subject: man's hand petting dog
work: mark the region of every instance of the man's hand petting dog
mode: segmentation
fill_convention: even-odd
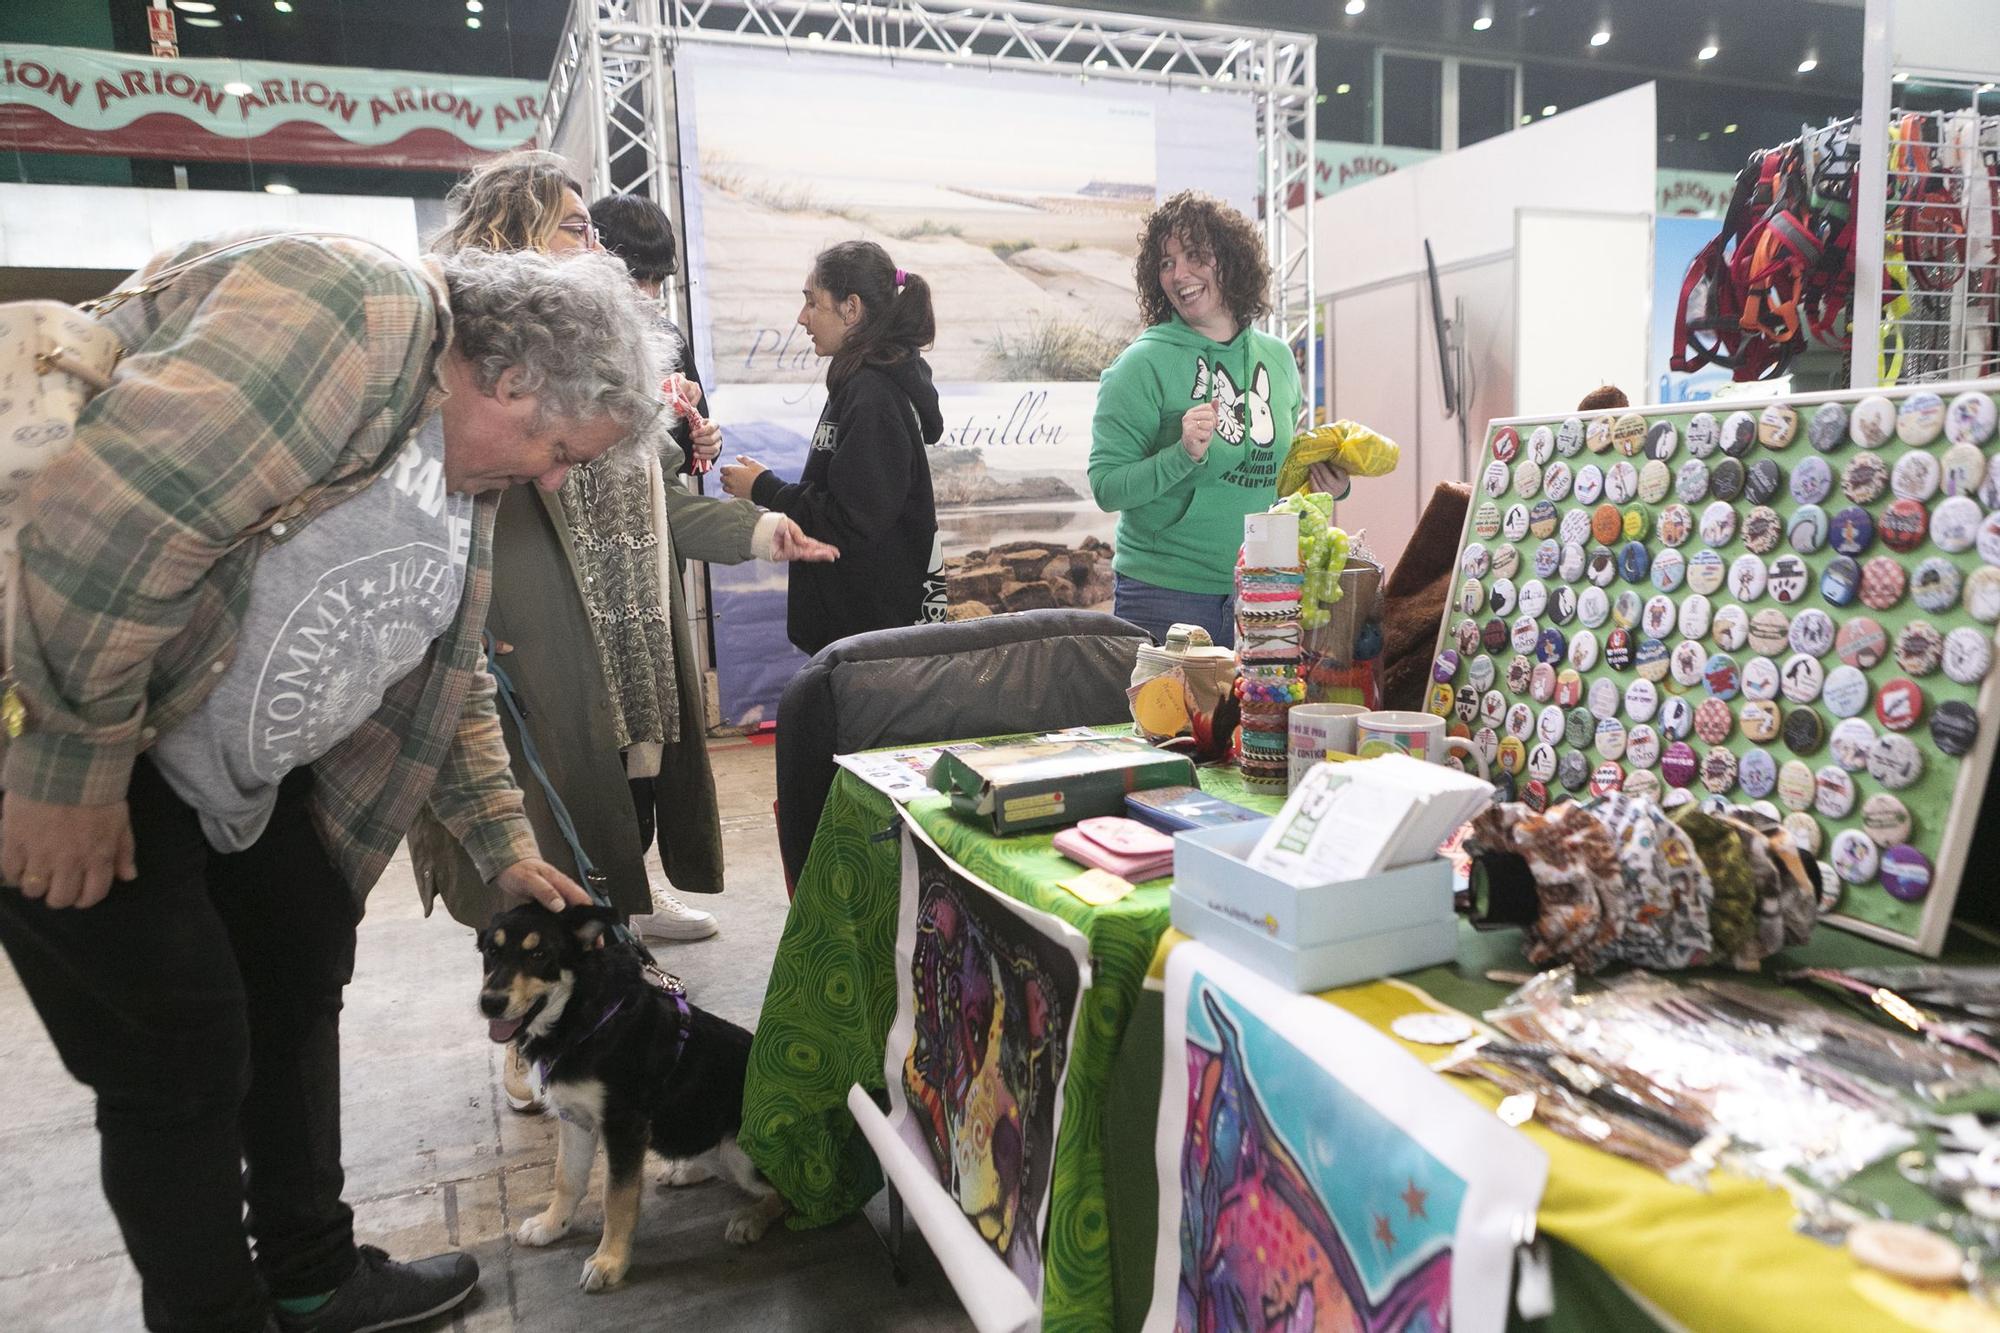
[[[494,881],[495,886],[512,898],[537,903],[551,911],[560,911],[568,905],[588,906],[592,901],[586,890],[551,864],[538,858],[528,858],[514,863],[501,871]]]
[[[106,897],[114,881],[131,881],[137,877],[136,852],[126,801],[97,805],[71,805],[42,802],[9,791],[0,804],[0,881],[53,909],[93,907]]]

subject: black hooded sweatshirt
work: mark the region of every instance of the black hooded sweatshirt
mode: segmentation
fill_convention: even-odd
[[[841,557],[833,563],[793,563],[789,573],[787,628],[791,642],[810,656],[836,640],[867,631],[916,624],[921,617],[937,529],[932,483],[925,446],[942,438],[943,422],[929,366],[920,356],[891,366],[864,366],[831,393],[817,424],[801,479],[788,485],[768,470],[757,478],[750,496],[758,505],[789,515],[808,536],[837,545]]]

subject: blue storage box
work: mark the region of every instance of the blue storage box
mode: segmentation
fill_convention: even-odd
[[[1455,960],[1459,927],[1453,905],[1453,872],[1449,860],[1437,858],[1376,876],[1300,889],[1255,870],[1245,860],[1269,824],[1264,821],[1182,832],[1175,837],[1175,877],[1170,899],[1173,926],[1294,991],[1314,991]]]

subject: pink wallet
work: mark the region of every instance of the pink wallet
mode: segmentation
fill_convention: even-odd
[[[1086,819],[1057,833],[1052,841],[1056,851],[1084,866],[1101,869],[1135,884],[1164,876],[1173,870],[1173,841],[1170,836],[1132,819],[1106,816]]]

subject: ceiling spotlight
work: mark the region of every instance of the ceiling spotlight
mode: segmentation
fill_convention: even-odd
[[[1520,117],[1520,123],[1525,126],[1532,123],[1534,116],[1525,114]]]
[[[480,18],[473,16],[469,16],[464,20],[467,27],[473,29],[478,29],[482,26]]]
[[[1542,117],[1549,117],[1555,115],[1558,111],[1558,106],[1551,104],[1543,107],[1541,113]]]
[[[1493,7],[1490,3],[1483,6],[1480,12],[1471,25],[1474,31],[1481,32],[1489,30],[1494,24]]]
[[[1697,54],[1697,60],[1705,62],[1716,58],[1719,53],[1719,46],[1712,41],[1702,47]]]
[[[222,90],[225,94],[240,97],[247,96],[253,92],[252,85],[243,81],[237,80],[228,82],[223,85]]]
[[[1797,73],[1804,74],[1812,72],[1818,67],[1817,57],[1809,55],[1797,65]]]
[[[468,12],[473,13],[479,13],[483,12],[484,6],[481,0],[466,0],[465,7]]]
[[[1609,43],[1612,35],[1609,27],[1601,27],[1591,35],[1590,42],[1591,47],[1601,47]]]
[[[1698,141],[1705,142],[1711,140],[1711,132],[1707,131],[1700,131],[1697,136]]]
[[[1366,0],[1347,0],[1344,9],[1345,15],[1354,16],[1362,14],[1366,8]]]
[[[1978,91],[1982,94],[1993,92],[1997,85],[1991,81],[1980,85]]]
[[[206,28],[219,28],[223,25],[220,19],[210,17],[190,16],[184,21],[191,26]]]
[[[1351,83],[1342,82],[1336,86],[1336,95],[1346,95],[1350,93],[1352,89]]]
[[[298,195],[298,188],[285,181],[274,179],[266,183],[263,187],[264,192],[276,195]]]
[[[175,7],[188,14],[211,14],[216,11],[217,5],[209,0],[174,0]]]
[[[1908,82],[1909,76],[1907,72],[1898,72],[1892,77],[1892,82],[1898,84],[1903,84]]]
[[[1731,123],[1724,126],[1723,133],[1726,135],[1738,133],[1739,126],[1735,123]]]
[[[276,12],[283,13],[290,13],[294,10],[291,0],[273,0],[273,7]]]

